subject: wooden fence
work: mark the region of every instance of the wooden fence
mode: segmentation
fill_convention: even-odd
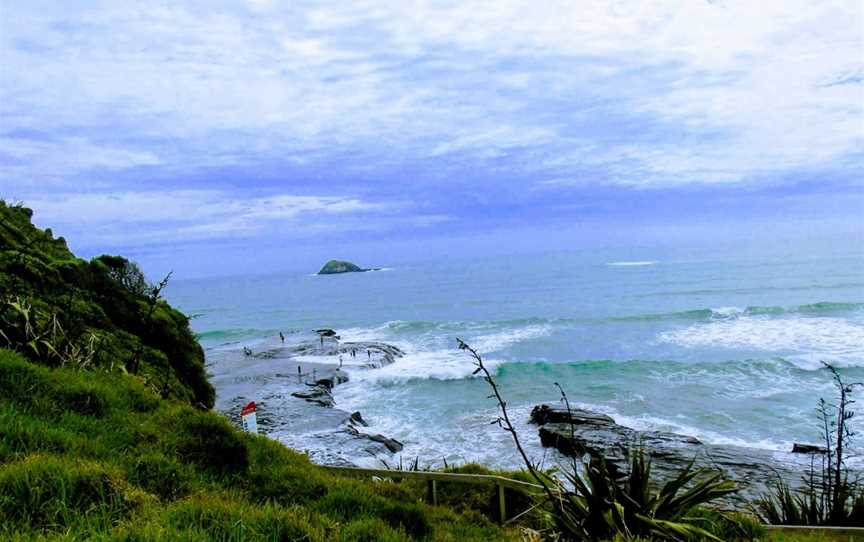
[[[493,486],[497,486],[498,492],[499,519],[501,524],[506,523],[506,499],[505,488],[529,494],[535,494],[543,490],[542,486],[498,476],[421,471],[377,469],[370,469],[350,467],[329,467],[324,467],[327,471],[346,476],[422,480],[427,482],[430,502],[434,505],[438,504],[437,486],[439,482],[444,482]],[[833,536],[849,537],[849,540],[864,541],[864,528],[850,527],[828,527],[784,526],[766,525],[768,531],[824,532]]]
[[[434,505],[438,505],[438,482],[444,482],[493,486],[497,486],[498,494],[499,520],[503,525],[506,521],[506,497],[505,488],[531,494],[543,490],[542,486],[498,476],[421,471],[353,468],[355,467],[323,467],[329,471],[344,476],[423,480],[427,482],[430,502]]]

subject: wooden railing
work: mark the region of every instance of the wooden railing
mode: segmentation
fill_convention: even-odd
[[[422,480],[427,482],[430,502],[434,505],[438,505],[437,483],[444,482],[493,486],[497,486],[498,490],[499,520],[502,524],[506,523],[506,495],[504,489],[506,488],[529,494],[535,494],[543,490],[542,486],[499,476],[404,470],[372,469],[326,466],[325,469],[336,474],[347,476]],[[852,527],[823,527],[766,525],[767,530],[774,531],[823,532],[833,535],[849,536],[851,541],[864,541],[864,528]]]
[[[421,471],[376,469],[369,469],[349,467],[324,467],[327,471],[346,476],[423,480],[427,482],[430,502],[434,505],[438,505],[438,483],[442,482],[494,486],[498,488],[499,519],[502,525],[507,522],[506,513],[506,497],[505,488],[530,494],[540,492],[543,488],[539,485],[498,476]]]
[[[839,536],[844,537],[848,536],[850,541],[864,541],[864,527],[842,527],[800,526],[766,525],[766,527],[769,531],[782,532],[815,533],[813,534],[824,533],[834,537]]]

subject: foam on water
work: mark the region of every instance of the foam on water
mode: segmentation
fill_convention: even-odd
[[[811,369],[820,367],[819,360],[828,358],[835,361],[841,366],[864,366],[864,325],[848,319],[829,317],[801,317],[773,318],[766,316],[742,316],[733,318],[694,324],[681,329],[662,331],[657,337],[659,342],[672,343],[690,348],[699,347],[714,347],[751,350],[787,355],[789,359],[798,363],[802,368]]]
[[[346,330],[340,334],[345,340],[356,341],[387,340],[404,351],[406,355],[387,366],[371,371],[360,371],[351,375],[354,382],[389,382],[428,378],[442,380],[462,379],[471,376],[475,368],[467,355],[456,348],[455,337],[421,336],[411,340],[404,338],[392,338],[394,327],[398,328],[398,323],[390,322],[382,326],[369,329],[358,328]],[[551,333],[550,325],[532,325],[519,328],[505,329],[491,333],[479,334],[475,331],[466,330],[465,338],[479,353],[487,355],[502,351],[517,343],[545,336]],[[483,360],[490,369],[497,367],[501,360],[493,356]]]
[[[616,262],[607,262],[606,264],[607,266],[622,267],[634,267],[655,265],[658,262],[654,261],[618,261]]]
[[[518,466],[509,435],[489,423],[497,414],[486,383],[476,377],[470,356],[456,348],[457,336],[479,351],[499,382],[534,458],[543,457],[535,427],[526,424],[531,406],[558,400],[554,382],[564,386],[572,400],[612,415],[619,423],[641,429],[664,429],[693,435],[707,442],[783,450],[793,441],[813,439],[815,400],[835,396],[829,376],[817,369],[821,359],[837,363],[851,380],[864,380],[864,284],[860,280],[861,258],[845,262],[831,258],[806,258],[796,249],[795,260],[770,256],[712,255],[710,260],[671,253],[644,255],[645,260],[620,260],[626,253],[570,254],[508,259],[500,263],[459,261],[401,267],[394,272],[339,281],[310,279],[300,274],[179,284],[172,291],[189,311],[206,314],[190,322],[207,349],[208,366],[218,393],[255,395],[257,384],[236,378],[251,371],[256,376],[284,370],[278,363],[243,356],[244,345],[257,352],[280,348],[278,329],[289,335],[287,342],[317,340],[312,330],[330,326],[346,341],[380,341],[400,347],[407,354],[387,367],[371,370],[354,366],[351,356],[342,357],[352,380],[333,389],[337,409],[362,412],[372,431],[404,441],[406,457],[420,456],[421,462],[477,460],[495,466]],[[291,435],[289,443],[302,448],[327,445],[321,439]],[[334,363],[334,357],[309,356],[300,361]],[[363,288],[351,287],[355,279],[365,283]]]

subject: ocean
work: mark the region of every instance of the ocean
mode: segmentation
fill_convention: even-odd
[[[581,251],[393,265],[375,272],[318,277],[310,272],[173,281],[167,289],[168,300],[193,317],[191,323],[205,350],[218,397],[221,382],[244,382],[244,346],[256,349],[278,345],[280,330],[290,339],[323,327],[336,329],[344,340],[374,340],[395,344],[407,355],[381,370],[348,369],[351,381],[333,389],[337,408],[362,412],[372,431],[403,441],[402,458],[430,466],[478,461],[494,467],[519,467],[509,435],[493,424],[497,407],[466,353],[457,349],[457,336],[478,350],[492,369],[533,458],[554,465],[555,455],[539,446],[536,429],[526,423],[533,405],[560,400],[556,382],[565,389],[573,405],[609,414],[620,423],[638,429],[667,430],[694,436],[706,442],[788,451],[794,442],[820,442],[815,408],[820,397],[834,398],[832,381],[821,367],[822,359],[836,365],[846,379],[864,381],[864,253],[859,246],[769,248],[739,252],[706,247],[696,251]],[[286,431],[271,436],[315,456],[318,438],[302,432]],[[359,453],[342,459],[367,466],[382,459]],[[243,389],[245,397],[256,399],[255,378]],[[291,370],[275,365],[273,372]],[[387,262],[357,262],[370,266]],[[286,394],[283,401],[300,401]]]

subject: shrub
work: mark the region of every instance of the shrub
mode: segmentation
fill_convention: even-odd
[[[120,256],[102,255],[96,259],[106,266],[109,276],[120,285],[132,293],[141,296],[146,296],[152,288],[148,283],[138,264]]]
[[[858,387],[864,386],[861,382],[848,383],[830,363],[822,362],[824,367],[831,375],[838,396],[835,405],[820,398],[817,410],[825,448],[817,448],[812,452],[810,470],[803,478],[806,487],[799,491],[794,491],[782,481],[778,482],[771,492],[756,503],[756,509],[766,523],[782,525],[845,526],[864,526],[864,490],[857,479],[850,480],[850,473],[846,463],[855,433],[851,430],[849,423],[856,413],[851,409],[855,402],[853,392]],[[820,469],[816,471],[815,464],[817,454],[821,460]]]

